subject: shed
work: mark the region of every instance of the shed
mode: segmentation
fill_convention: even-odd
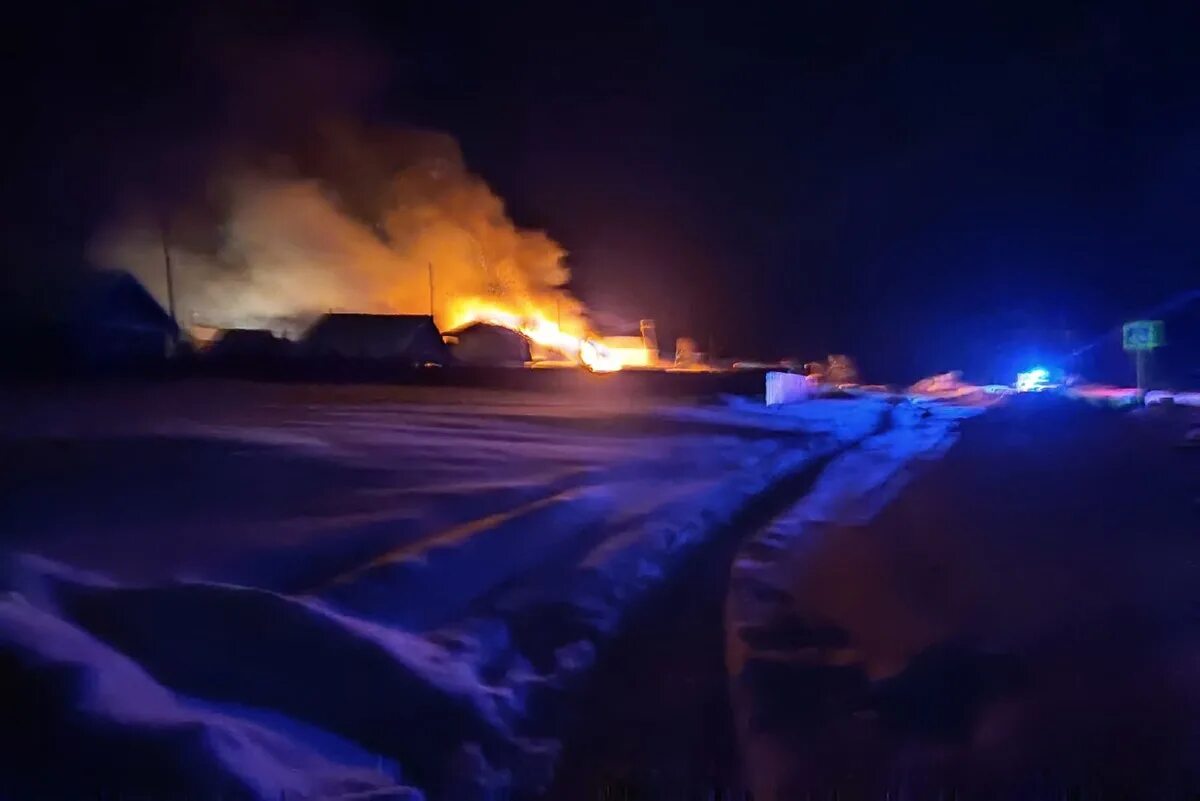
[[[414,365],[434,364],[445,365],[449,360],[449,352],[431,316],[427,315],[407,315],[330,313],[321,317],[308,331],[304,340],[304,351],[312,356],[364,360],[385,360]]]
[[[451,347],[452,354],[458,363],[479,366],[523,366],[532,359],[529,340],[521,333],[505,327],[482,322],[476,322],[447,333],[446,338]]]

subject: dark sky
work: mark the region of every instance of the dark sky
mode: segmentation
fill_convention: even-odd
[[[892,380],[959,366],[980,377],[1000,377],[1013,363],[1087,338],[1200,281],[1200,3],[903,3],[735,4],[468,4],[394,1],[367,4],[165,3],[43,4],[32,23],[6,31],[17,148],[8,188],[18,203],[8,219],[10,273],[44,260],[69,263],[130,181],[152,174],[165,142],[202,173],[207,140],[237,127],[273,99],[229,65],[283,44],[313,53],[314,72],[296,75],[291,88],[320,106],[324,77],[351,74],[356,112],[379,124],[410,124],[448,131],[460,140],[469,164],[505,198],[518,224],[544,228],[570,251],[575,291],[592,306],[630,318],[654,316],[668,337],[686,333],[727,353],[815,358],[831,350],[856,354],[868,373]]]

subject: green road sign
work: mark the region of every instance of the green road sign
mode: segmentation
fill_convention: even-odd
[[[1162,345],[1164,341],[1163,332],[1163,323],[1159,321],[1143,321],[1128,322],[1123,325],[1123,346],[1126,351],[1146,351],[1151,350]]]

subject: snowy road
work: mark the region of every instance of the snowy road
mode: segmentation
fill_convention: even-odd
[[[919,463],[941,456],[956,440],[957,420],[980,413],[980,407],[902,405],[893,411],[882,430],[801,470],[756,498],[656,591],[604,655],[570,733],[551,797],[743,798],[757,784],[744,772],[730,689],[730,668],[736,668],[736,634],[749,624],[750,611],[729,603],[728,589],[761,580],[773,557],[804,545],[798,520],[839,513],[869,519],[904,487]],[[791,542],[781,532],[786,529],[801,541]],[[727,632],[735,646],[727,648]]]
[[[898,465],[945,435],[951,422],[869,398],[812,402],[780,412],[750,402],[693,404],[615,396],[598,383],[593,394],[556,397],[459,390],[180,383],[127,389],[25,392],[4,397],[0,457],[21,469],[6,472],[2,486],[6,521],[0,609],[0,665],[21,702],[7,719],[20,769],[4,776],[0,796],[100,788],[266,798],[386,797],[482,798],[501,787],[529,793],[547,785],[557,762],[564,713],[603,648],[649,591],[668,584],[688,556],[714,538],[736,543],[746,509],[815,465],[890,425],[898,450],[883,460]],[[58,771],[64,750],[51,744],[67,742],[72,772]]]
[[[1180,447],[1189,409],[1147,409],[1123,414],[1047,397],[1019,398],[963,427],[962,440],[939,461],[920,470],[899,498],[872,520],[859,517],[865,506],[828,504],[814,491],[742,553],[730,598],[730,666],[746,771],[757,799],[819,797],[910,798],[961,797],[1032,798],[1190,797],[1200,785],[1200,538],[1200,452]],[[821,480],[836,481],[839,468],[858,457],[849,453],[826,470]]]

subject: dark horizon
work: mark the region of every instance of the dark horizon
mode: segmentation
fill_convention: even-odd
[[[427,127],[456,137],[469,167],[495,188],[519,226],[543,229],[568,249],[573,291],[593,310],[626,319],[655,318],[666,342],[685,334],[728,355],[814,359],[836,351],[853,355],[868,377],[898,381],[955,368],[979,380],[1007,380],[1014,365],[1067,351],[1198,285],[1197,181],[1200,177],[1200,53],[1193,48],[1200,8],[1179,2],[1132,10],[1115,3],[1050,9],[1034,4],[949,5],[917,16],[891,7],[795,9],[786,18],[708,5],[683,11],[661,3],[605,10],[535,4],[520,9],[367,3],[350,10],[267,2],[215,8],[142,4],[37,10],[8,70],[19,106],[27,107],[8,233],[9,278],[80,263],[95,228],[138,188],[201,184],[213,158],[261,150],[289,155],[307,121],[340,114],[370,125]],[[280,75],[271,69],[298,62],[310,69]],[[164,178],[160,164],[188,165]]]

